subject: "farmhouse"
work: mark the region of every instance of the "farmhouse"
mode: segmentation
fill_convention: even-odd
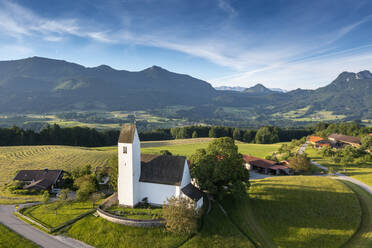
[[[62,179],[64,172],[63,170],[51,170],[46,169],[42,170],[22,170],[18,172],[13,180],[21,181],[25,183],[24,189],[33,190],[31,189],[38,190],[49,190],[54,191],[61,187],[62,185]]]
[[[282,163],[280,163],[270,160],[255,157],[247,155],[243,155],[243,160],[245,161],[245,165],[247,169],[252,170],[256,170],[261,173],[268,174],[274,174],[278,175],[283,174],[290,174],[290,168]]]
[[[328,140],[323,139],[322,137],[316,136],[310,136],[308,139],[308,140],[313,147],[318,148],[326,147],[330,147],[332,146],[332,142]]]
[[[336,145],[338,144],[339,145],[342,147],[345,145],[351,145],[355,147],[360,147],[361,143],[361,142],[360,138],[352,136],[348,136],[340,134],[338,134],[334,133],[336,134],[332,134],[327,138],[331,141]]]
[[[135,207],[138,203],[146,201],[153,205],[162,205],[169,198],[173,196],[178,197],[187,197],[196,202],[197,209],[201,207],[203,203],[202,193],[191,182],[188,163],[185,157],[181,156],[141,154],[139,136],[135,125],[129,125],[127,124],[122,127],[118,142],[118,164],[119,168],[118,183],[118,196],[119,204],[131,207]]]
[[[308,139],[308,140],[311,144],[315,146],[317,142],[325,140],[321,137],[317,136],[310,136]]]

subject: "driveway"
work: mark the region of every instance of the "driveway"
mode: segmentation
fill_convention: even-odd
[[[32,241],[38,245],[42,247],[49,248],[84,248],[91,247],[81,242],[67,237],[61,236],[55,236],[47,234],[20,220],[16,217],[13,214],[15,210],[15,205],[0,205],[0,222],[14,231],[26,238]]]
[[[299,154],[303,154],[305,151],[309,143],[307,140],[302,146],[301,144],[301,146],[297,152]]]

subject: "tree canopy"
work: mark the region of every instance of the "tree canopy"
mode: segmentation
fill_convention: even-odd
[[[195,179],[197,184],[202,190],[206,190],[213,194],[217,195],[220,200],[227,194],[231,194],[234,196],[238,197],[245,194],[247,187],[249,187],[249,172],[243,164],[242,155],[238,152],[238,148],[235,144],[233,139],[225,137],[216,139],[210,143],[206,149],[199,149],[191,158],[191,176]]]
[[[276,127],[271,127],[265,126],[263,127],[262,127],[257,131],[255,139],[255,142],[259,144],[270,144],[275,143],[279,141],[279,137],[278,130]]]

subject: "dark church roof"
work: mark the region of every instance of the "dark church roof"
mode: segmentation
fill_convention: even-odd
[[[124,124],[122,127],[119,138],[118,143],[132,143],[133,141],[136,128],[137,127],[133,124]]]
[[[15,177],[14,180],[23,181],[38,181],[44,179],[48,180],[49,181],[53,184],[55,184],[63,171],[61,170],[51,170],[46,169],[42,170],[20,170]]]
[[[175,185],[180,186],[182,180],[185,162],[186,158],[182,156],[159,155],[143,154],[141,156],[141,170],[140,181],[143,182],[156,183],[160,184]]]
[[[190,182],[189,184],[185,186],[185,187],[181,189],[182,192],[191,199],[195,201],[197,201],[202,198],[202,192],[192,184]]]

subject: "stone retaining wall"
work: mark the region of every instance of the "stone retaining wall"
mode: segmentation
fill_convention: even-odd
[[[138,220],[130,219],[119,216],[114,215],[107,212],[102,209],[101,210],[101,205],[97,210],[97,214],[104,219],[111,222],[115,223],[129,226],[144,227],[164,227],[166,222],[162,219],[148,220]]]

